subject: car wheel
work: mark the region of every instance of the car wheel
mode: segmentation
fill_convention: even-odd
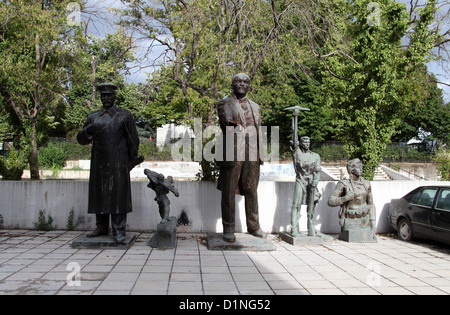
[[[410,223],[407,219],[401,219],[398,225],[398,235],[401,240],[406,241],[410,241],[412,240],[414,235],[412,227]]]

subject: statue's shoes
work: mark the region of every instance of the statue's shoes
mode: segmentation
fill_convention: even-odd
[[[234,243],[236,240],[235,234],[233,233],[224,233],[223,236],[224,241],[228,242],[229,243]]]
[[[109,231],[101,228],[96,228],[93,232],[87,235],[87,238],[90,238],[102,236],[107,236],[109,233]]]
[[[252,231],[250,232],[249,230],[249,233],[256,237],[264,239],[266,239],[268,235],[266,234],[268,233],[266,233],[260,229],[256,230],[258,231]]]
[[[117,232],[114,237],[117,243],[124,243],[125,241],[125,233],[123,232]]]

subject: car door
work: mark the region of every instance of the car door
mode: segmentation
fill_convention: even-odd
[[[421,235],[427,237],[434,237],[434,233],[432,229],[431,219],[432,215],[432,208],[436,194],[437,194],[438,188],[433,188],[425,187],[418,192],[411,201],[408,208],[415,235]]]
[[[437,240],[442,240],[448,242],[450,241],[450,188],[442,188],[439,193],[435,207],[432,212],[432,223],[436,236]]]

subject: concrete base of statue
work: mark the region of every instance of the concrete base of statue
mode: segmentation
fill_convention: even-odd
[[[355,229],[351,230],[343,230],[339,236],[339,240],[345,241],[351,243],[377,243],[377,239],[376,237],[371,230],[372,229]]]
[[[108,235],[89,238],[87,235],[83,235],[72,242],[72,248],[83,249],[127,249],[131,247],[134,243],[138,235],[131,233],[127,233],[125,237],[125,241],[120,243],[116,242],[116,241],[112,235]]]
[[[237,251],[275,251],[276,247],[270,240],[258,238],[250,234],[244,233],[235,233],[236,241],[233,243],[226,242],[223,238],[223,234],[219,233],[208,233],[207,238],[207,246],[208,250],[214,250]]]
[[[168,221],[159,223],[157,227],[157,231],[152,238],[148,243],[148,245],[154,248],[165,249],[171,249],[175,248],[176,244],[177,228],[177,217],[170,217]]]
[[[316,236],[308,236],[306,231],[301,233],[300,232],[300,236],[294,236],[290,233],[286,232],[281,232],[279,234],[282,240],[290,244],[295,246],[310,245],[319,245],[331,242],[334,240],[334,237],[324,234],[316,232]]]

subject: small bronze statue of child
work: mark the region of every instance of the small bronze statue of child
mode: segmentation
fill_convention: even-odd
[[[179,193],[174,184],[172,176],[168,176],[167,178],[162,174],[152,171],[148,169],[145,169],[144,173],[150,181],[147,187],[155,191],[156,195],[154,200],[158,203],[160,215],[162,219],[161,223],[170,221],[169,220],[170,206],[170,202],[167,196],[171,191],[176,197],[179,197]]]

